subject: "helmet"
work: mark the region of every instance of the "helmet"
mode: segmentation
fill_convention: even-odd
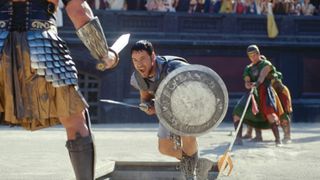
[[[257,45],[249,45],[247,48],[247,53],[252,53],[257,52],[255,53],[260,53],[259,49]]]

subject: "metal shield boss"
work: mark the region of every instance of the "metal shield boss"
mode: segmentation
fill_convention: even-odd
[[[187,65],[176,69],[170,73],[168,75],[160,84],[156,92],[155,99],[155,107],[157,116],[162,124],[169,130],[177,135],[198,136],[206,133],[219,125],[225,116],[228,105],[228,95],[226,86],[218,74],[208,67],[200,65]]]

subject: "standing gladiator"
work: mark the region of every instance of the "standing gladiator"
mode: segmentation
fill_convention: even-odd
[[[276,92],[279,97],[279,99],[283,108],[284,112],[279,118],[280,118],[280,124],[283,130],[284,134],[282,141],[285,145],[292,142],[291,137],[291,119],[293,110],[292,103],[291,94],[287,86],[283,84],[282,79],[283,77],[281,72],[277,71],[275,67],[274,66],[274,71],[275,69],[276,73],[274,77],[271,81],[271,84],[273,88]],[[263,140],[262,135],[261,129],[257,128],[255,128],[256,136],[251,140],[254,142],[260,142]],[[247,126],[247,130],[246,134],[241,138],[247,139],[252,138],[252,133],[253,127],[249,125]],[[260,55],[262,59],[267,60],[266,56]]]
[[[247,49],[247,54],[251,62],[249,65],[247,65],[244,71],[243,78],[245,83],[245,87],[248,89],[254,88],[255,90],[253,94],[258,106],[259,112],[254,112],[249,110],[245,111],[244,122],[245,123],[256,128],[263,128],[261,129],[271,128],[272,131],[275,137],[276,146],[281,146],[282,142],[281,143],[278,127],[280,123],[281,118],[285,113],[277,93],[274,89],[272,84],[274,79],[278,77],[278,74],[271,62],[262,57],[259,50],[258,46],[254,45],[250,45]],[[240,128],[236,139],[235,144],[242,145],[242,124],[240,124],[240,119],[244,109],[244,105],[247,97],[247,94],[239,100],[234,109],[233,114],[233,118],[235,129],[240,125]],[[248,109],[252,109],[252,104],[250,104]]]
[[[0,7],[0,111],[3,115],[1,123],[13,125],[20,125],[26,129],[31,130],[35,130],[51,126],[61,123],[67,131],[67,140],[66,144],[74,171],[77,180],[94,180],[94,146],[90,129],[90,124],[89,115],[87,111],[88,106],[80,92],[78,86],[77,70],[65,42],[58,37],[55,22],[55,14],[58,3],[58,0],[0,0]],[[99,64],[103,64],[105,69],[112,68],[118,63],[118,55],[108,49],[106,40],[98,18],[93,16],[92,12],[87,3],[83,0],[63,0],[68,15],[75,26],[77,34],[89,50],[93,57],[99,61]]]

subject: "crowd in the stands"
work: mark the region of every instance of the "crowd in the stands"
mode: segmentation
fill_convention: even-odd
[[[177,12],[200,13],[218,13],[241,14],[254,14],[263,15],[267,14],[271,12],[276,15],[295,15],[297,16],[302,15],[309,16],[316,15],[320,15],[319,6],[320,0],[87,0],[91,7],[95,9],[116,10],[131,10],[169,12]]]

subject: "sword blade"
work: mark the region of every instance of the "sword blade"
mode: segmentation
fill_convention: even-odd
[[[118,101],[116,101],[108,99],[100,99],[101,102],[103,102],[107,103],[120,105],[128,107],[139,108],[141,107],[138,105],[131,104]]]
[[[130,36],[129,32],[128,34],[124,34],[119,37],[110,48],[116,52],[117,54],[128,44]]]

